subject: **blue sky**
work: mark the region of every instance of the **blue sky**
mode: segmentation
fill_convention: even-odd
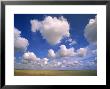
[[[91,43],[90,44],[86,38],[85,39],[84,32],[85,28],[89,22],[91,18],[92,19],[95,19],[96,14],[15,14],[14,17],[14,27],[18,29],[21,33],[21,37],[26,38],[28,40],[29,44],[28,48],[27,46],[27,51],[32,52],[36,55],[38,56],[36,57],[42,58],[47,57],[48,51],[49,49],[53,49],[56,53],[59,50],[61,45],[65,45],[67,49],[74,47],[75,50],[77,50],[81,48],[84,48],[90,45]],[[39,32],[41,31],[33,32],[31,30],[32,28],[31,27],[30,20],[37,19],[39,21],[43,21],[45,17],[48,17],[46,16],[56,17],[58,18],[62,16],[67,20],[70,26],[69,31],[70,35],[69,39],[68,37],[63,37],[65,38],[61,39],[61,42],[57,44],[53,45],[49,44],[47,40],[43,38],[41,33]],[[20,61],[19,57],[21,58],[24,52],[21,52],[19,51],[15,53],[16,60],[19,61]],[[75,44],[71,45],[69,45],[69,42],[65,40],[71,39],[70,38],[76,42]]]
[[[43,20],[45,16],[54,16],[52,17],[56,16],[55,17],[63,16],[67,19],[70,24],[70,28],[71,38],[75,39],[77,43],[77,44],[74,45],[74,48],[78,49],[78,48],[87,46],[88,44],[88,43],[84,36],[84,29],[87,24],[91,18],[95,18],[96,15],[94,14],[80,14],[82,15],[78,14],[36,14],[38,15],[34,14],[15,14],[14,17],[14,26],[22,32],[21,35],[22,36],[28,39],[29,43],[30,43],[28,49],[28,50],[33,52],[37,54],[39,57],[43,57],[47,55],[47,53],[48,49],[53,48],[51,49],[58,50],[59,46],[60,45],[54,45],[54,46],[47,43],[48,42],[44,39],[42,37],[40,33],[41,32],[37,32],[35,33],[31,32],[31,29],[30,20],[33,19]],[[69,43],[64,43],[62,41],[62,44],[64,44],[68,47],[67,48],[71,47],[67,44]]]

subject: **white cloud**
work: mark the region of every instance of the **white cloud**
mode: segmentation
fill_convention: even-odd
[[[18,37],[15,41],[14,43],[15,49],[19,49],[17,50],[22,49],[24,49],[24,51],[27,47],[29,43],[28,44],[28,40],[22,37]]]
[[[87,48],[80,48],[77,50],[76,51],[73,47],[69,48],[65,48],[67,47],[65,45],[61,45],[59,50],[55,53],[54,50],[50,49],[48,52],[48,57],[54,59],[58,57],[69,57],[74,56],[72,57],[76,56],[80,56],[81,57],[86,56],[87,52]]]
[[[51,58],[55,58],[56,55],[53,49],[49,49],[51,50],[48,50],[48,57]]]
[[[48,64],[49,59],[45,58],[43,58],[43,62],[44,64]]]
[[[22,58],[22,62],[28,64],[28,63],[32,63],[32,65],[36,64],[38,66],[43,66],[48,64],[49,59],[47,58],[43,58],[41,59],[38,57],[32,52],[27,52],[23,54]]]
[[[36,56],[33,52],[30,52],[24,53],[23,58],[25,59],[23,59],[24,61],[20,63],[15,62],[15,69],[33,69],[38,70],[36,69],[41,70],[43,69],[48,70],[48,69],[55,70],[53,69],[58,70],[62,69],[61,70],[63,69],[64,70],[70,69],[68,70],[73,69],[71,70],[76,69],[76,70],[79,69],[96,69],[97,62],[96,57],[97,56],[95,56],[91,58],[91,56],[87,58],[90,60],[85,60],[85,58],[83,57],[77,57],[80,56],[85,55],[86,51],[85,53],[86,48],[81,48],[77,50],[76,51],[77,55],[73,56],[75,57],[71,56],[66,56],[66,57],[64,56],[56,58],[53,58],[53,60],[49,60],[48,58],[43,58],[41,59],[37,57]],[[64,49],[68,50],[64,45],[60,46]]]
[[[40,60],[40,58],[37,58],[35,54],[32,52],[26,52],[25,54],[24,52],[23,59],[23,60],[32,61]]]
[[[52,44],[53,45],[60,43],[61,40],[65,37],[69,37],[70,35],[69,31],[70,27],[70,26],[67,20],[62,16],[58,18],[56,17],[46,16],[43,21],[33,20],[30,21],[31,25],[31,28],[32,32],[40,31],[40,32],[44,39],[46,39],[48,43]]]
[[[43,59],[43,60],[48,61],[50,59],[44,58]]]
[[[81,48],[77,50],[77,55],[80,56],[86,56],[87,50],[86,48]]]
[[[41,25],[41,21],[40,23],[38,20],[32,20],[30,21],[31,25],[31,28],[32,32],[35,32],[40,29]]]
[[[92,43],[96,43],[97,41],[97,17],[94,18],[96,19],[90,19],[88,24],[86,25],[85,30],[84,37],[85,35],[85,37],[88,41],[88,42]]]
[[[74,52],[74,48],[73,47],[68,49],[67,49],[65,45],[61,45],[59,51],[58,49],[58,53],[61,57],[74,56],[77,54]]]
[[[21,37],[20,33],[21,35],[21,31],[17,30],[19,29],[14,28],[14,45],[15,51],[20,50],[26,50],[28,45],[29,45],[29,43],[27,39],[22,37]]]

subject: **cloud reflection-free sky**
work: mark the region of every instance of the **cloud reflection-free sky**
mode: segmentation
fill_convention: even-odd
[[[84,30],[87,24],[89,23],[90,19],[95,19],[96,14],[15,14],[14,17],[14,27],[20,30],[18,31],[21,31],[21,37],[23,37],[27,39],[29,43],[29,46],[27,47],[27,51],[32,52],[38,57],[42,59],[43,58],[47,57],[48,51],[49,49],[53,49],[56,53],[59,50],[61,45],[65,45],[67,49],[68,48],[74,47],[75,50],[77,50],[81,48],[91,47],[89,46],[92,45],[88,42],[84,35]],[[62,16],[67,19],[68,22],[70,26],[69,34],[70,32],[70,38],[75,41],[75,44],[71,45],[69,45],[68,38],[66,38],[66,37],[61,40],[61,42],[55,45],[52,45],[47,42],[46,39],[44,39],[39,31],[37,32],[33,32],[31,31],[31,27],[30,20],[35,19],[37,19],[39,21],[43,21],[45,17],[48,17],[46,16],[56,17],[60,17]],[[19,52],[19,51],[15,53],[16,61],[19,62],[24,52]],[[88,60],[90,59],[88,58],[84,58]]]

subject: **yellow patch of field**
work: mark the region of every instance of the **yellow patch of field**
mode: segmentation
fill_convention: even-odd
[[[15,70],[14,73],[15,76],[97,76],[97,71],[95,70]]]

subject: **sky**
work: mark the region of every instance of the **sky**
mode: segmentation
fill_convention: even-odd
[[[96,48],[97,42],[97,19],[96,14],[15,14],[14,17],[14,53],[15,61],[16,63],[20,63],[24,60],[29,62],[30,61],[35,63],[37,60],[37,64],[39,62],[42,64],[41,60],[42,62],[44,59],[44,64],[43,66],[46,68],[47,67],[45,65],[50,64],[54,61],[54,63],[56,59],[58,65],[63,65],[65,60],[67,61],[68,59],[68,65],[70,61],[75,62],[72,64],[79,64],[76,62],[82,62],[82,64],[85,64],[89,62],[92,57],[93,61],[92,62],[96,60],[97,52],[96,54],[97,46]],[[96,64],[92,65],[96,70]],[[83,60],[85,61],[80,61]],[[23,68],[25,67],[24,65]]]

